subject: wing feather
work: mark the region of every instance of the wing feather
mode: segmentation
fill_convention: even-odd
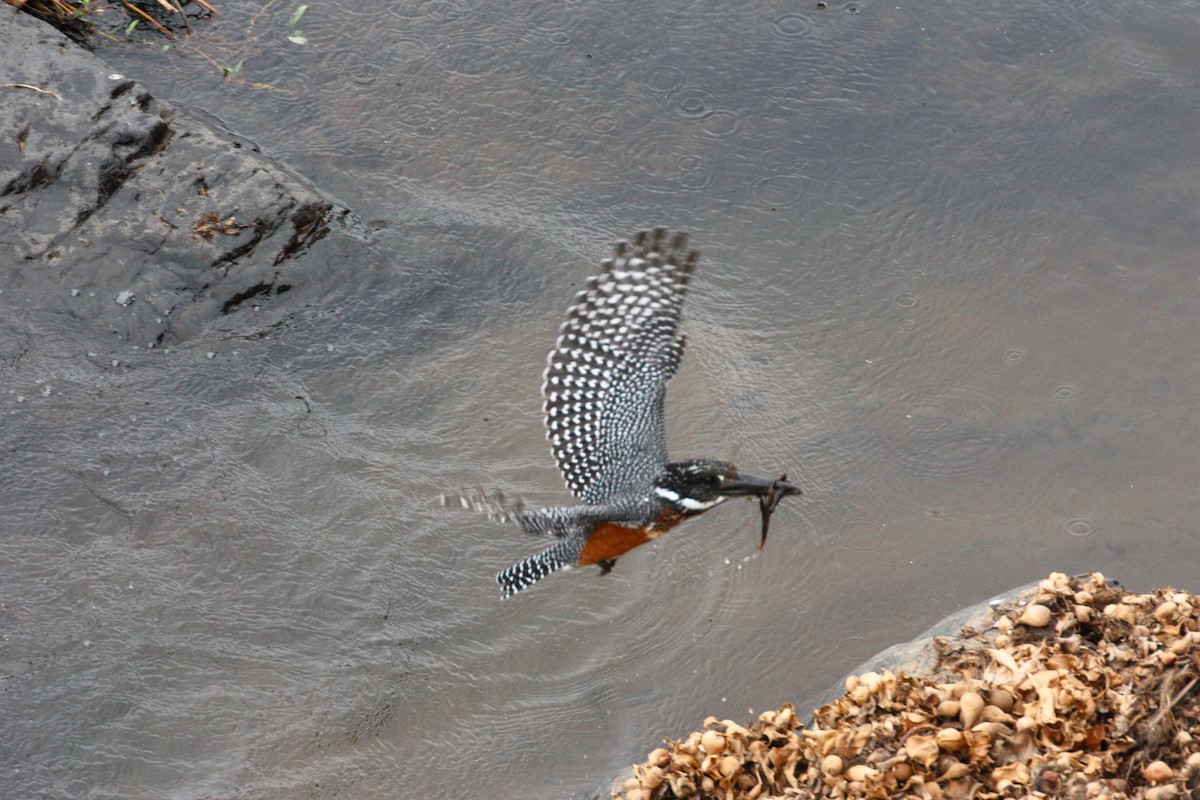
[[[686,342],[678,330],[687,286],[698,255],[685,248],[687,235],[680,233],[668,240],[664,228],[638,234],[632,246],[618,243],[613,257],[602,262],[602,269],[578,294],[548,358],[543,387],[545,418],[548,438],[568,488],[585,503],[601,503],[626,492],[645,488],[667,461],[663,412],[666,385],[678,366]]]

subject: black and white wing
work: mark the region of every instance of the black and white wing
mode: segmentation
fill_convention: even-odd
[[[685,343],[678,331],[682,305],[697,252],[685,249],[687,235],[681,232],[669,239],[662,228],[638,234],[633,244],[618,243],[613,258],[602,261],[602,269],[577,296],[548,359],[543,388],[547,434],[567,486],[583,502],[594,505],[648,486],[667,460],[663,407],[666,385],[678,366]]]

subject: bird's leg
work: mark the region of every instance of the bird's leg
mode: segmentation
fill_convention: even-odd
[[[601,568],[600,575],[606,575],[610,573],[617,562],[617,559],[611,559],[598,561],[597,565]]]

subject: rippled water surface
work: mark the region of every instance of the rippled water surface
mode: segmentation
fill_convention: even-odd
[[[312,4],[298,22],[308,44],[286,42],[294,4],[220,3],[225,13],[170,49],[106,44],[101,54],[163,98],[205,109],[351,206],[373,235],[357,259],[310,256],[311,282],[168,352],[127,349],[90,356],[61,320],[19,319],[3,344],[0,582],[3,683],[2,781],[15,796],[226,798],[588,797],[665,735],[685,734],[710,714],[741,719],[788,701],[804,708],[854,664],[959,608],[1052,571],[1102,570],[1135,588],[1200,586],[1200,269],[1200,3],[1173,3],[738,3],[723,11],[617,3],[345,2]],[[787,471],[806,491],[781,507],[760,555],[754,506],[731,503],[624,557],[611,576],[575,570],[502,603],[493,574],[542,546],[513,529],[437,506],[438,493],[482,485],[544,505],[568,501],[541,430],[539,387],[544,358],[571,297],[614,239],[655,223],[690,230],[703,258],[684,317],[689,349],[667,401],[672,454],[721,456],[767,473]],[[243,68],[224,82],[208,60]]]

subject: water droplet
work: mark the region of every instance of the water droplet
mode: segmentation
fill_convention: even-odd
[[[712,171],[709,161],[700,156],[692,155],[686,155],[680,157],[677,163],[679,171],[679,182],[685,189],[696,190],[705,188],[712,181]]]
[[[793,111],[798,111],[804,109],[806,101],[812,94],[803,87],[784,85],[782,86],[773,86],[767,90],[767,95],[781,107]]]
[[[594,132],[604,134],[609,133],[615,130],[617,126],[614,118],[608,115],[602,115],[592,119],[591,128]]]
[[[865,641],[865,637],[858,635],[852,635],[841,638],[836,644],[836,648],[844,662],[857,663],[861,662],[864,656],[863,647]]]
[[[762,202],[777,208],[789,206],[797,203],[803,194],[804,186],[804,180],[801,175],[790,174],[772,176],[759,181],[754,190],[756,197]]]
[[[680,68],[669,65],[660,65],[649,68],[633,79],[638,83],[656,92],[667,93],[674,91],[684,86],[687,82],[686,73]]]
[[[894,303],[898,308],[912,308],[916,306],[918,302],[918,298],[915,294],[908,292],[904,292],[895,296]]]
[[[420,136],[431,137],[439,134],[445,122],[445,113],[431,104],[425,105],[418,103],[406,103],[397,108],[394,121],[409,132]]]
[[[1068,519],[1064,525],[1064,530],[1069,534],[1073,536],[1080,537],[1091,535],[1094,531],[1096,526],[1094,520],[1083,516],[1076,516]]]
[[[444,19],[458,19],[466,13],[466,9],[456,0],[427,0],[418,4],[415,9],[415,16],[426,16]]]
[[[1064,384],[1057,387],[1054,391],[1054,395],[1057,399],[1064,400],[1070,399],[1074,397],[1077,391],[1076,387]]]
[[[680,112],[685,116],[697,118],[703,116],[706,110],[706,106],[702,98],[693,96],[684,98],[678,105]]]
[[[720,137],[730,135],[737,130],[740,120],[736,113],[726,110],[715,110],[706,117],[701,125],[703,129],[709,136]]]
[[[353,83],[364,86],[369,85],[375,81],[381,73],[381,66],[377,63],[367,61],[361,53],[351,50],[343,50],[336,54],[335,59],[343,73],[347,75]]]
[[[568,143],[576,141],[582,136],[582,130],[577,126],[571,123],[560,123],[554,130],[552,137],[557,140],[564,143]]]
[[[770,27],[773,33],[784,38],[796,38],[808,35],[811,29],[812,22],[808,17],[793,13],[787,13],[773,20]]]
[[[1003,359],[1008,363],[1017,363],[1023,360],[1025,354],[1023,350],[1019,348],[1010,348],[1004,352]]]
[[[886,531],[885,526],[881,523],[865,518],[852,518],[843,521],[836,526],[833,538],[837,541],[839,547],[852,552],[861,553],[867,553],[879,550],[883,547]]]
[[[452,388],[455,393],[465,396],[477,396],[479,389],[479,382],[475,378],[469,377],[463,377],[453,383]]]

